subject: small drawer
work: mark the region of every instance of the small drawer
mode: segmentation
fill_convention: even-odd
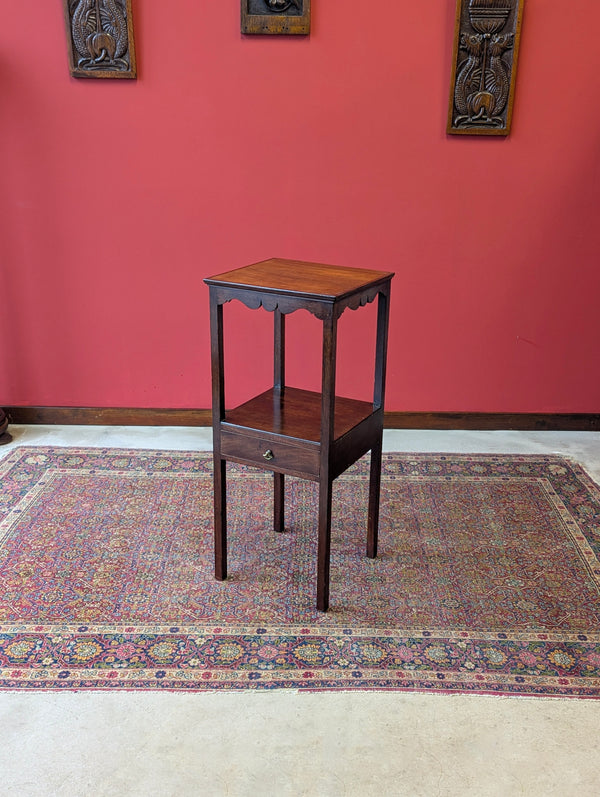
[[[242,434],[223,430],[221,434],[221,453],[224,458],[251,464],[264,469],[295,475],[305,478],[318,478],[319,470],[319,447],[315,444],[292,444],[257,435]]]

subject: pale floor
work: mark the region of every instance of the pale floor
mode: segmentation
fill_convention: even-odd
[[[351,797],[472,795],[478,797],[523,795],[596,797],[600,792],[600,705],[597,701],[382,693],[300,694],[288,690],[267,693],[145,694],[38,694],[0,693],[0,795],[91,797],[140,795],[144,797],[231,796]],[[439,432],[389,431],[384,436],[387,451],[489,452],[494,453],[558,453],[580,462],[600,484],[600,433]],[[55,445],[210,450],[210,433],[205,429],[12,426],[13,443],[0,449],[0,457],[15,445]]]

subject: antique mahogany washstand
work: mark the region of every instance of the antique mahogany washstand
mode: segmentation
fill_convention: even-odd
[[[371,450],[367,540],[367,557],[375,558],[377,550],[384,405],[390,290],[393,273],[280,259],[271,259],[205,279],[209,287],[210,309],[214,472],[215,576],[220,581],[227,577],[226,460],[258,467],[274,473],[274,529],[278,532],[284,531],[284,473],[318,482],[319,487],[317,574],[317,609],[327,611],[329,603],[329,576],[332,481],[366,453]],[[223,341],[223,304],[235,299],[252,309],[262,308],[274,314],[274,383],[272,388],[232,410],[226,410]],[[373,403],[335,396],[337,321],[346,308],[356,309],[378,298]],[[322,389],[319,393],[285,386],[285,315],[300,309],[307,310],[323,322],[322,365]]]

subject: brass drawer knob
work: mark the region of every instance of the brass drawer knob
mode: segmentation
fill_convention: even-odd
[[[271,449],[267,449],[267,451],[263,454],[263,458],[267,460],[272,460],[274,457],[274,455]]]

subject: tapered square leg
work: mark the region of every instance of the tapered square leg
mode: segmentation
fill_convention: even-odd
[[[332,483],[328,478],[320,482],[319,501],[317,569],[317,609],[324,612],[328,610],[329,604],[330,558],[331,519],[332,497]]]
[[[285,492],[285,488],[284,475],[279,473],[274,473],[274,530],[279,533],[282,533],[285,529],[284,523],[285,513],[285,502],[284,498]]]
[[[226,506],[226,461],[216,456],[214,462],[214,540],[215,562],[215,579],[224,581],[227,577],[227,529]]]
[[[377,556],[380,498],[381,468],[382,456],[382,431],[371,450],[368,516],[367,543],[367,557],[374,558]]]

